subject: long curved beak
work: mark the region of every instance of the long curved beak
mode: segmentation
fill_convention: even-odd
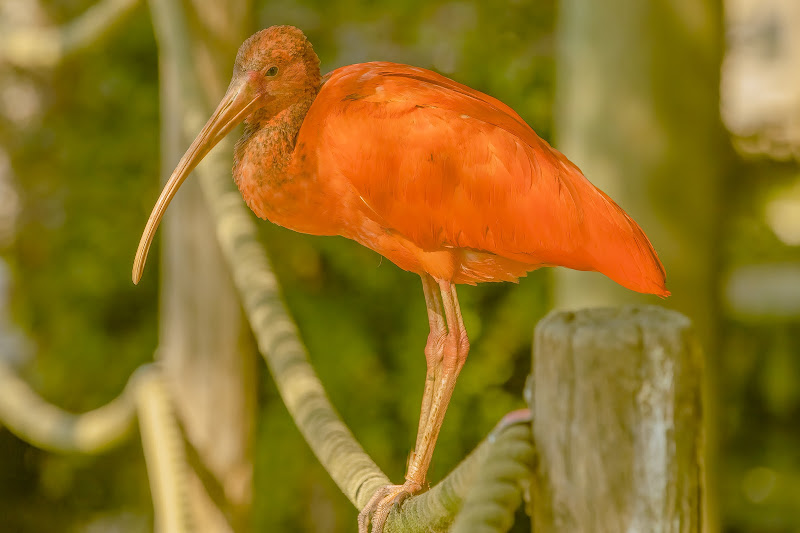
[[[164,187],[150,215],[140,241],[133,264],[132,277],[133,283],[137,284],[141,278],[151,243],[161,220],[170,202],[189,174],[218,142],[228,134],[234,127],[245,119],[261,102],[260,94],[245,80],[232,83],[216,110],[183,156]]]

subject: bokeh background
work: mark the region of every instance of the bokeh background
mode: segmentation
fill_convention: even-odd
[[[523,404],[522,388],[530,367],[532,325],[550,309],[634,301],[675,307],[693,319],[707,351],[714,451],[712,460],[720,527],[725,532],[779,533],[800,531],[800,70],[800,4],[794,0],[653,0],[646,2],[571,0],[456,1],[256,0],[246,3],[248,32],[274,24],[294,24],[305,31],[321,59],[323,72],[357,61],[390,60],[430,68],[507,102],[543,137],[562,150],[642,224],[666,264],[672,299],[630,297],[593,274],[542,270],[515,284],[495,284],[459,289],[473,348],[461,377],[436,450],[430,478],[437,481],[467,454],[504,413]],[[95,408],[118,394],[135,368],[152,359],[160,337],[159,278],[155,254],[140,286],[130,284],[130,265],[142,227],[160,187],[159,54],[148,5],[142,3],[101,40],[51,66],[27,65],[0,52],[0,353],[46,400],[77,413]],[[419,279],[343,238],[308,237],[261,222],[260,229],[289,306],[332,401],[364,447],[393,480],[401,480],[419,413],[427,325]],[[152,509],[141,448],[135,436],[120,447],[96,456],[51,454],[29,445],[0,426],[0,531],[136,532],[152,530]],[[260,360],[252,369],[256,376],[253,521],[257,531],[353,531],[355,512],[303,443]],[[46,28],[69,23],[93,4],[90,0],[0,0],[0,33],[19,27]],[[221,47],[231,67],[236,48]],[[520,514],[517,531],[529,530]]]

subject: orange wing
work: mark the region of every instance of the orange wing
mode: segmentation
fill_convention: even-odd
[[[642,292],[664,295],[664,270],[651,245],[639,226],[606,195],[591,184],[574,164],[540,138],[510,107],[491,97],[425,69],[389,63],[369,63],[341,68],[330,74],[305,120],[319,127],[320,174],[347,180],[383,226],[399,233],[426,251],[460,247],[485,252],[535,266],[560,265],[575,269],[600,271],[623,286]],[[325,115],[315,116],[317,109]]]

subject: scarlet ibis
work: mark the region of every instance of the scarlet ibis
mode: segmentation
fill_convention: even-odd
[[[599,271],[621,285],[635,291],[667,297],[664,269],[644,232],[616,203],[590,183],[575,165],[536,134],[515,111],[498,100],[426,69],[386,62],[348,65],[321,77],[318,58],[304,34],[294,27],[275,25],[248,38],[238,50],[230,86],[217,109],[179,162],[155,205],[140,242],[133,269],[133,281],[138,283],[155,230],[178,188],[203,157],[242,120],[246,126],[234,152],[233,177],[246,203],[257,216],[296,231],[316,235],[341,235],[374,250],[403,269],[421,275],[430,327],[426,348],[427,371],[417,437],[403,484],[380,489],[359,516],[359,531],[381,531],[392,505],[422,489],[442,422],[469,345],[456,293],[456,284],[515,280],[538,267],[559,265],[574,269]]]

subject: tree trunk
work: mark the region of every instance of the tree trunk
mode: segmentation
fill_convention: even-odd
[[[588,178],[621,205],[644,228],[664,263],[672,296],[662,303],[690,317],[712,368],[717,351],[720,210],[723,204],[722,178],[734,156],[719,113],[720,69],[723,50],[722,0],[612,0],[606,3],[589,0],[561,0],[559,10],[555,123],[556,145],[582,169]],[[653,297],[632,293],[600,275],[558,269],[553,300],[557,308],[568,309],[623,303],[653,303]],[[706,373],[707,440],[710,458],[716,457],[717,438],[714,376]],[[704,515],[708,532],[716,529],[717,522],[714,489],[717,468],[712,458],[709,462],[709,505]]]
[[[161,319],[159,352],[182,425],[206,472],[205,478],[211,475],[226,501],[214,502],[197,476],[192,476],[189,489],[190,505],[195,531],[223,532],[246,523],[252,496],[252,445],[255,410],[255,362],[253,346],[231,277],[216,240],[214,227],[198,183],[190,177],[172,202],[164,223],[161,269]],[[231,72],[236,49],[247,35],[248,0],[218,3],[195,0],[193,13],[186,14],[180,4],[172,0],[154,0],[151,4],[160,50],[163,179],[167,178],[193,138],[185,129],[188,114],[198,113],[208,117],[223,93]],[[210,157],[231,158],[231,143],[222,143]],[[198,98],[187,98],[187,94],[198,94]]]
[[[613,0],[609,3],[586,0],[563,0],[560,4],[556,115],[557,146],[585,172],[586,176],[632,215],[648,234],[666,267],[668,287],[673,294],[664,304],[690,316],[707,353],[713,353],[715,332],[718,247],[718,215],[721,178],[731,152],[719,115],[719,74],[723,47],[721,0]],[[556,305],[565,309],[619,303],[652,303],[652,297],[637,295],[601,276],[559,270],[555,294]]]

